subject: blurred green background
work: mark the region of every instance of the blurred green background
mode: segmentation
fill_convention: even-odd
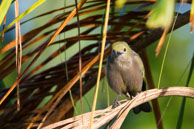
[[[170,39],[170,43],[165,63],[160,87],[175,86],[184,86],[188,75],[189,65],[188,65],[191,60],[193,54],[194,48],[194,34],[190,32],[190,24],[188,24],[172,32],[172,38]],[[158,98],[160,107],[161,115],[167,106],[167,109],[163,117],[163,125],[165,129],[172,129],[176,127],[177,120],[182,97],[173,97],[168,106],[166,105],[171,97]],[[131,111],[128,115],[123,124],[121,129],[140,129],[145,128],[152,129],[156,129],[155,119],[153,112],[149,113],[145,113],[141,112],[140,114],[136,115]],[[165,41],[164,45],[160,54],[156,59],[155,54],[155,49],[157,45],[158,41],[146,48],[155,85],[156,87],[157,85],[160,71],[165,48],[167,43],[169,39],[169,33]],[[102,79],[98,95],[97,105],[97,109],[102,109],[108,107],[108,101],[111,106],[116,96],[116,95],[108,86],[106,79]],[[22,19],[22,22],[41,13],[47,12],[52,9],[56,9],[64,6],[64,0],[56,0],[54,3],[53,0],[47,0],[44,4]],[[194,100],[187,98],[184,116],[182,129],[190,129],[194,127]],[[44,22],[58,14],[54,13],[49,15],[42,17],[27,23],[22,26],[21,30],[23,34],[35,28],[44,24]],[[83,97],[83,107],[85,113],[91,111],[92,104],[95,87]],[[3,80],[4,84],[8,87],[12,85],[16,79],[16,73],[15,71]],[[64,52],[61,55],[49,63],[43,70],[56,65],[64,61]],[[35,0],[28,1],[20,1],[20,12],[24,11],[37,1]],[[67,59],[73,55],[78,51],[78,44],[75,44],[74,46],[67,50]],[[5,35],[5,44],[15,39],[15,31],[11,31]],[[41,57],[38,62],[44,59],[46,55],[50,54],[60,46],[55,45],[57,46],[51,47],[45,51]],[[14,11],[12,6],[8,13],[7,22],[7,26],[14,18]],[[77,35],[77,30],[75,29],[67,33],[65,33],[65,38],[73,35]],[[75,115],[80,115],[80,100],[76,104],[77,114],[75,111]],[[194,77],[192,76],[189,86],[194,88]],[[89,41],[81,41],[82,48],[88,45]],[[183,11],[188,10],[189,6],[185,4],[182,8]],[[59,23],[50,27],[49,29],[53,29],[59,26]],[[66,5],[74,4],[74,1],[67,1]],[[97,34],[101,31],[101,27],[95,30]],[[95,13],[105,13],[102,11],[98,11]],[[126,7],[126,9],[131,9],[134,7]],[[111,100],[107,100],[107,93],[110,99]],[[116,11],[120,12],[122,9],[117,9]],[[71,22],[75,21],[76,19],[75,17]],[[81,27],[81,32],[85,31]],[[64,37],[61,35],[56,38]],[[125,98],[123,95],[120,99]],[[0,54],[0,58],[4,57]],[[65,11],[71,10],[73,8],[66,10]],[[23,68],[26,64],[22,66]],[[33,46],[30,48],[33,49]]]

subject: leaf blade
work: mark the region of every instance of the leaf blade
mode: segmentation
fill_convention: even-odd
[[[3,0],[0,6],[0,15],[1,13],[0,18],[0,26],[2,24],[3,20],[5,17],[12,2],[12,0]]]
[[[45,2],[47,0],[40,0],[38,1],[29,8],[19,16],[13,21],[1,32],[0,33],[1,36],[3,32],[4,33],[6,31],[13,25],[18,21],[20,20],[25,16],[34,10],[39,6]]]

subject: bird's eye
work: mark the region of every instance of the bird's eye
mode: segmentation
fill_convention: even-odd
[[[124,52],[126,52],[126,48],[124,48]]]

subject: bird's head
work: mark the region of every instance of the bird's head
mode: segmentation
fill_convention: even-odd
[[[115,42],[112,46],[112,50],[111,55],[115,57],[117,57],[121,55],[126,55],[130,56],[132,51],[131,49],[126,42],[122,41],[117,41],[119,42]]]

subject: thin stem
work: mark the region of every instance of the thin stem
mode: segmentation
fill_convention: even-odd
[[[95,111],[97,98],[99,86],[101,73],[103,58],[104,54],[104,50],[106,41],[107,32],[108,22],[109,16],[110,4],[110,0],[107,0],[107,5],[106,9],[105,22],[104,26],[103,35],[101,50],[100,61],[99,65],[98,74],[96,88],[94,96],[92,109],[90,123],[89,128],[92,129],[93,122],[94,112]]]

